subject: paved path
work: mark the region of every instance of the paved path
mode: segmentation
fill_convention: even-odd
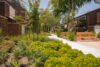
[[[77,43],[79,43],[89,47],[95,48],[100,50],[100,41],[77,41]]]
[[[51,36],[47,36],[51,39],[53,39],[61,41],[64,43],[70,44],[69,45],[73,48],[71,49],[76,49],[80,50],[85,54],[92,54],[97,57],[100,57],[100,49],[98,49],[86,46],[82,44],[75,42],[69,41],[65,39],[57,37],[56,35],[52,34]]]

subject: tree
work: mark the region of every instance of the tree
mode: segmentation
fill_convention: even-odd
[[[21,0],[7,0],[13,3],[17,4],[17,6],[22,6],[21,2],[23,1]]]
[[[39,2],[41,1],[37,0],[39,1],[35,1],[34,6],[32,12],[32,16],[31,17],[32,21],[32,25],[31,25],[33,33],[34,35],[34,32],[37,33],[37,36],[40,31],[40,27],[39,16],[39,11],[38,10],[39,6]],[[38,37],[37,38],[38,40]]]
[[[42,24],[42,30],[45,31],[50,31],[52,27],[57,26],[55,25],[59,24],[60,18],[58,17],[56,17],[47,9],[43,11],[40,16],[40,21]]]
[[[72,14],[71,9],[72,11],[72,9],[76,11],[77,9],[83,5],[83,4],[88,2],[92,0],[54,0],[56,1],[52,0],[50,2],[53,7],[52,7],[55,14],[60,15],[58,14],[63,15],[69,12]]]
[[[40,0],[23,0],[23,4],[28,16],[29,24],[31,24],[31,27],[30,27],[33,33],[33,37],[35,32],[37,35],[37,41],[38,39],[38,33],[40,32],[40,28],[39,15],[39,10]],[[34,41],[34,36],[33,39]]]
[[[69,14],[69,17],[71,17],[71,22],[70,22],[72,27],[72,31],[74,32],[75,35],[76,29],[75,24],[74,20],[75,22],[74,15],[75,17],[75,13],[78,9],[79,8],[86,3],[92,1],[90,0],[54,0],[56,1],[51,0],[51,3],[53,7],[54,14],[57,15],[64,15]]]

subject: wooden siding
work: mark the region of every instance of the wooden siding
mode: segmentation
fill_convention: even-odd
[[[85,21],[87,29],[86,32],[87,30],[90,31],[94,31],[94,27],[95,25],[99,25],[100,23],[100,8],[98,9],[97,9],[93,11],[87,13],[76,18],[79,18],[83,16],[86,16],[86,21]],[[81,27],[80,25],[76,25],[82,28],[84,26]],[[79,21],[79,20],[78,19],[78,21]]]
[[[2,30],[3,35],[4,34],[7,33],[6,28],[6,27],[8,20],[6,17],[0,16],[0,27]]]
[[[19,24],[7,24],[7,34],[5,35],[15,36],[16,34],[16,36],[21,34],[21,25]]]
[[[97,23],[100,24],[100,12],[98,12],[97,15]]]
[[[2,29],[3,34],[6,35],[20,35],[21,33],[21,25],[16,23],[17,19],[16,21],[13,17],[17,15],[25,16],[25,12],[22,11],[26,11],[21,7],[16,5],[16,4],[8,2],[7,0],[0,0],[0,26]],[[11,11],[10,12],[10,10],[11,10]],[[14,12],[11,12],[12,11]]]
[[[6,2],[5,4],[5,16],[8,17],[9,17],[10,13],[9,15],[9,6]]]
[[[4,8],[4,4],[5,6],[4,2],[0,2],[0,15],[4,16],[4,10],[5,12]]]
[[[8,20],[8,18],[1,16],[0,17],[0,28],[2,29],[2,33],[5,35],[12,35],[12,36],[16,35],[20,35],[21,33],[21,25],[19,24],[14,23],[10,23]]]
[[[86,21],[88,28],[89,31],[94,31],[94,26],[99,24],[97,23],[99,22],[96,22],[100,19],[99,17],[97,21],[97,12],[98,14],[100,11],[100,9],[96,9],[98,10],[95,10],[86,14],[87,20]]]
[[[9,8],[8,4],[4,2],[0,2],[0,15],[4,16],[9,17]]]
[[[94,12],[88,13],[86,17],[87,19],[87,25],[89,26],[93,26],[97,24],[97,12],[95,10]]]

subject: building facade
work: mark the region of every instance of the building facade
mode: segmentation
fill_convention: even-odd
[[[0,21],[1,19],[0,24],[0,28],[1,28],[4,35],[18,35],[22,34],[23,28],[22,24],[16,22],[19,20],[15,20],[15,16],[20,16],[18,15],[23,16],[25,16],[25,13],[23,8],[22,7],[10,2],[7,0],[0,0]]]
[[[77,23],[76,28],[77,26],[77,31],[81,32],[90,31],[95,31],[95,26],[96,26],[100,25],[100,8],[98,9],[97,9],[93,11],[87,13],[76,18],[77,19]]]

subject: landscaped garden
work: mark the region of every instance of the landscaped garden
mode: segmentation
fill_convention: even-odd
[[[16,16],[16,23],[18,20],[21,25],[25,20],[26,22],[24,25],[26,27],[25,29],[25,33],[21,35],[12,36],[10,35],[4,35],[2,31],[0,29],[0,67],[100,67],[100,58],[95,56],[91,54],[85,54],[81,51],[76,49],[71,49],[73,48],[66,43],[65,45],[62,41],[51,39],[47,36],[51,36],[52,33],[58,36],[59,37],[72,41],[74,41],[79,37],[83,40],[87,37],[91,38],[89,39],[95,38],[95,36],[96,36],[99,38],[100,38],[100,34],[96,35],[95,35],[96,34],[90,32],[86,33],[84,32],[80,35],[81,34],[77,35],[75,23],[74,24],[75,19],[74,17],[76,12],[80,6],[81,7],[84,4],[89,2],[92,0],[83,0],[85,1],[79,0],[50,0],[50,3],[47,9],[43,10],[39,8],[40,4],[40,0],[23,0],[21,3],[17,0],[11,0],[12,2],[14,1],[17,5],[23,7],[24,11],[26,12],[26,16],[22,17],[23,16]],[[66,28],[68,29],[60,29],[59,27],[61,20],[63,20],[67,22],[67,26],[68,25],[70,26]],[[73,45],[76,46],[78,45]],[[26,17],[26,20],[25,19]],[[66,18],[68,19],[65,19]]]
[[[5,65],[9,67],[13,66],[14,67],[20,67],[21,64],[21,67],[25,66],[34,67],[80,67],[84,66],[85,67],[99,67],[100,65],[100,58],[97,58],[91,54],[86,54],[88,55],[83,54],[81,51],[74,49],[73,49],[67,44],[63,44],[62,42],[54,40],[49,39],[46,37],[51,35],[47,33],[43,33],[39,34],[39,40],[34,42],[33,43],[32,40],[32,36],[29,40],[27,39],[28,35],[22,36],[22,38],[23,39],[19,40],[18,41],[16,36],[13,40],[12,38],[6,41],[13,41],[15,43],[15,47],[12,47],[13,48],[9,50],[5,50],[8,48],[2,49],[1,48],[0,55],[0,65]],[[22,61],[21,61],[23,58],[27,58]],[[31,44],[28,42],[32,42]],[[5,45],[8,46],[7,44]],[[9,46],[10,47],[12,46]],[[24,62],[25,61],[27,62]]]

